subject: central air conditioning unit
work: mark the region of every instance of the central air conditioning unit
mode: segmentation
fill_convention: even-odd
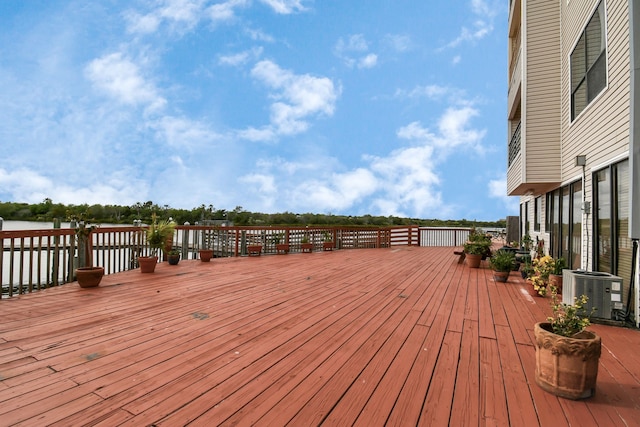
[[[563,303],[568,304],[574,304],[574,298],[584,294],[589,298],[585,307],[589,314],[594,307],[596,310],[592,317],[607,319],[612,319],[613,315],[613,310],[620,310],[624,309],[622,296],[623,288],[623,282],[622,278],[607,273],[599,272],[590,272],[579,270],[569,270],[565,269],[563,272],[563,285],[562,287]]]

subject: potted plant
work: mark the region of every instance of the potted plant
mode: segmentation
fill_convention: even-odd
[[[180,262],[181,255],[179,250],[175,248],[173,248],[167,252],[167,260],[169,265],[176,265]]]
[[[601,338],[593,332],[584,329],[590,324],[589,317],[594,312],[586,313],[585,306],[588,299],[585,295],[576,298],[573,305],[559,303],[556,289],[551,287],[553,316],[549,317],[547,322],[536,323],[534,330],[536,349],[536,360],[535,379],[537,384],[543,389],[558,396],[573,399],[580,399],[589,397],[594,394],[597,377],[599,359],[601,352]]]
[[[214,238],[213,234],[216,229],[202,229],[202,239],[203,247],[199,249],[199,257],[202,262],[209,262],[213,257],[214,252],[211,248]]]
[[[532,263],[530,258],[526,258],[522,264],[521,265],[520,272],[523,279],[530,279],[530,278],[534,273]]]
[[[506,250],[498,250],[489,260],[490,266],[494,272],[494,280],[497,282],[506,282],[510,273],[515,262],[515,255],[513,252]]]
[[[282,233],[278,233],[273,236],[273,241],[276,249],[276,253],[279,254],[286,254],[288,253],[290,249],[290,245],[288,243],[284,243],[281,241],[285,238],[284,237]]]
[[[75,271],[76,280],[81,288],[97,287],[101,281],[104,274],[104,267],[93,266],[92,257],[92,239],[91,235],[96,226],[91,225],[80,220],[75,230],[75,235],[77,240],[79,264]]]
[[[323,237],[323,251],[332,251],[334,246],[332,235],[327,231],[325,231]]]
[[[158,220],[155,212],[152,216],[152,221],[146,232],[147,243],[150,247],[151,255],[146,257],[139,257],[138,260],[140,267],[142,273],[154,273],[157,262],[159,251],[165,248],[168,240],[172,237],[175,227],[175,223],[168,220]]]
[[[311,253],[313,249],[313,243],[310,243],[309,238],[306,234],[302,237],[301,241],[300,247],[301,245],[301,251]]]
[[[491,241],[487,236],[473,229],[472,230],[469,235],[468,241],[463,246],[465,254],[465,261],[470,268],[478,268],[482,259],[486,257],[490,253]]]
[[[545,296],[548,290],[549,278],[553,265],[553,258],[547,254],[545,256],[533,259],[533,274],[530,279],[533,287],[534,295],[539,296]]]
[[[562,277],[563,271],[566,267],[566,263],[563,257],[561,257],[553,260],[551,264],[551,271],[549,275],[549,284],[555,287],[558,293],[562,294],[563,276]]]

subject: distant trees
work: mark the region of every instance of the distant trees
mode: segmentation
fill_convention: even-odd
[[[239,205],[232,210],[217,209],[212,205],[201,205],[191,210],[171,208],[167,205],[160,206],[150,201],[136,203],[130,206],[104,205],[95,204],[90,206],[86,204],[76,205],[63,205],[46,198],[42,203],[34,204],[7,202],[0,202],[0,217],[6,220],[51,221],[55,218],[66,220],[72,216],[79,217],[81,216],[94,223],[132,224],[134,220],[141,220],[146,223],[150,222],[153,212],[162,218],[172,218],[178,225],[188,222],[192,225],[203,220],[228,220],[239,226],[264,225],[298,225],[383,226],[400,226],[411,225],[453,227],[506,227],[505,220],[489,221],[422,219],[387,216],[374,216],[370,215],[352,216],[307,213],[299,214],[288,212],[269,214],[247,211]]]

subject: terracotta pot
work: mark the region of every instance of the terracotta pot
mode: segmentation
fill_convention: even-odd
[[[558,295],[562,293],[563,277],[562,275],[549,274],[549,285],[554,286],[556,287]]]
[[[101,281],[104,274],[104,267],[81,267],[76,269],[76,278],[80,287],[83,288],[97,287]]]
[[[260,255],[262,251],[262,245],[248,245],[247,247],[248,255],[251,256],[260,256]]]
[[[210,261],[213,256],[213,250],[207,249],[200,249],[199,252],[200,260],[203,262],[210,262]]]
[[[330,242],[323,242],[323,251],[332,251],[334,247],[334,243],[332,241]]]
[[[141,273],[153,273],[157,264],[158,257],[157,256],[153,256],[151,257],[140,257],[139,256],[138,261],[140,268]]]
[[[465,261],[470,268],[479,268],[482,259],[482,255],[468,254],[466,254]]]
[[[311,243],[301,243],[300,247],[302,252],[306,252],[311,253],[313,249],[313,244]]]
[[[558,396],[570,399],[580,399],[592,396],[595,392],[599,360],[601,352],[601,337],[590,331],[584,331],[571,338],[561,336],[553,333],[549,323],[536,323],[534,330],[536,345],[536,363],[535,378],[536,382],[542,389]]]
[[[494,279],[496,282],[500,282],[504,283],[507,282],[510,273],[506,272],[494,271],[493,274]]]
[[[276,244],[276,252],[279,254],[286,254],[288,253],[290,249],[290,245],[286,243],[282,243],[284,244]]]

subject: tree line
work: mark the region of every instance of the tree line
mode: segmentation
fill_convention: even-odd
[[[37,204],[32,204],[9,202],[0,202],[0,216],[5,220],[40,221],[51,221],[55,218],[62,220],[81,217],[93,223],[133,224],[134,220],[141,220],[145,223],[149,223],[154,212],[161,218],[171,218],[179,224],[188,223],[192,225],[207,220],[227,220],[238,226],[256,226],[273,225],[292,226],[309,225],[332,226],[404,226],[408,225],[454,227],[506,227],[505,219],[493,221],[422,219],[391,216],[374,216],[370,215],[354,216],[309,213],[299,214],[288,212],[270,214],[247,211],[238,205],[234,210],[218,209],[211,205],[201,205],[190,210],[173,208],[167,205],[161,206],[149,201],[136,203],[130,206],[104,205],[95,204],[67,205],[56,203],[48,198]]]

